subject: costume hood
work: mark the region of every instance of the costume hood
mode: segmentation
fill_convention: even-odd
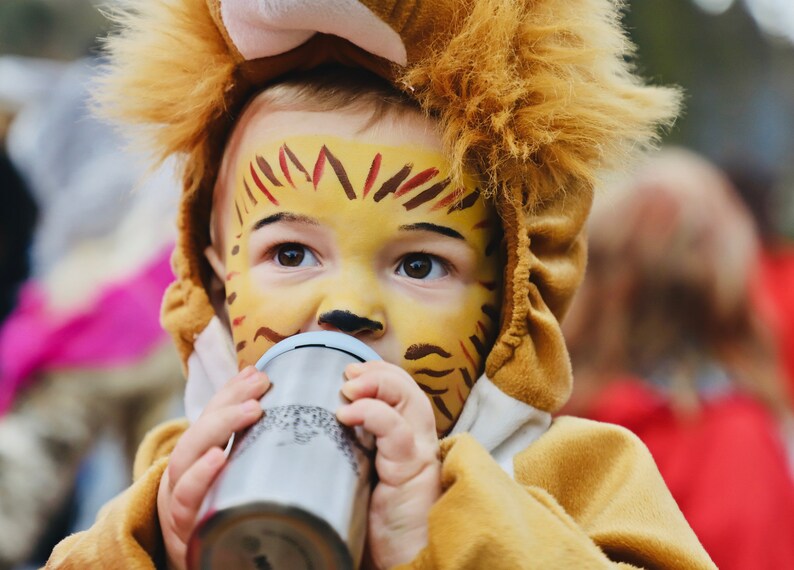
[[[249,96],[286,73],[330,63],[364,67],[384,77],[438,120],[454,177],[469,169],[479,173],[501,216],[505,233],[506,261],[499,335],[485,362],[487,390],[547,414],[564,404],[571,390],[571,370],[559,323],[584,272],[586,251],[583,229],[599,173],[621,167],[631,153],[654,139],[657,127],[673,120],[679,101],[675,90],[646,86],[634,75],[626,59],[632,49],[620,27],[619,3],[605,0],[141,0],[133,11],[118,15],[123,31],[109,40],[110,64],[98,97],[107,115],[134,125],[133,132],[162,159],[175,154],[183,157],[183,193],[179,218],[179,241],[172,261],[177,278],[165,296],[161,321],[173,336],[185,366],[198,362],[193,346],[215,317],[206,289],[211,271],[202,253],[209,242],[211,195],[226,137]],[[460,422],[473,420],[465,408]]]

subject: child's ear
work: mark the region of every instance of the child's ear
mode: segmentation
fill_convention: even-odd
[[[204,254],[220,282],[223,283],[225,274],[225,265],[214,245],[210,245],[204,249]]]

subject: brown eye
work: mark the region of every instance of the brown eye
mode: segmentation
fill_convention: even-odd
[[[276,258],[279,264],[286,267],[298,267],[304,264],[304,261],[307,257],[307,253],[309,258],[314,259],[311,253],[308,252],[304,246],[292,243],[281,245],[278,249]]]
[[[420,253],[412,253],[404,257],[398,268],[397,273],[413,279],[436,279],[445,276],[447,273],[441,261],[433,256],[428,254]]]

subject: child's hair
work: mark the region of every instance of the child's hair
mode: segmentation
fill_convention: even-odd
[[[307,71],[294,72],[282,78],[276,83],[266,87],[248,101],[263,101],[277,109],[300,109],[318,112],[329,112],[347,109],[371,109],[371,123],[393,114],[409,109],[420,111],[418,104],[402,93],[396,90],[389,82],[365,69],[334,65],[329,65]]]
[[[673,149],[661,152],[642,169],[619,194],[607,194],[591,218],[589,262],[585,282],[574,305],[571,322],[566,323],[566,334],[575,370],[605,381],[622,373],[635,373],[646,377],[662,367],[673,383],[673,398],[682,408],[697,400],[695,378],[697,367],[709,360],[719,363],[737,385],[779,412],[787,407],[774,364],[774,350],[754,310],[749,287],[758,261],[758,237],[754,223],[725,176],[705,160],[688,151]]]

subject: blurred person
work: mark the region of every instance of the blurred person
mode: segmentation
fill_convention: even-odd
[[[781,431],[791,412],[782,384],[772,343],[754,310],[749,289],[758,262],[759,242],[753,221],[723,174],[701,157],[681,149],[669,149],[653,157],[618,193],[605,195],[591,218],[589,263],[585,279],[564,327],[577,383],[567,412],[628,427],[646,443],[675,499],[717,566],[723,570],[794,568],[794,484],[787,466]]]
[[[17,303],[0,329],[0,568],[43,563],[57,540],[92,523],[98,505],[128,485],[133,452],[148,429],[172,414],[173,396],[182,385],[179,361],[159,324],[159,304],[166,286],[173,280],[169,259],[176,231],[171,221],[175,214],[178,189],[171,164],[139,181],[145,172],[142,160],[127,151],[109,127],[93,118],[87,106],[89,83],[95,75],[94,61],[75,62],[53,80],[43,99],[24,104],[8,131],[8,152],[17,171],[36,199],[40,213],[31,251],[31,276],[20,288]]]
[[[780,206],[775,190],[777,179],[773,172],[756,161],[744,158],[728,162],[725,171],[752,215],[758,228],[761,245],[760,259],[756,277],[753,282],[752,293],[758,311],[765,323],[773,333],[785,376],[789,396],[794,392],[794,243],[781,231],[777,214]]]

